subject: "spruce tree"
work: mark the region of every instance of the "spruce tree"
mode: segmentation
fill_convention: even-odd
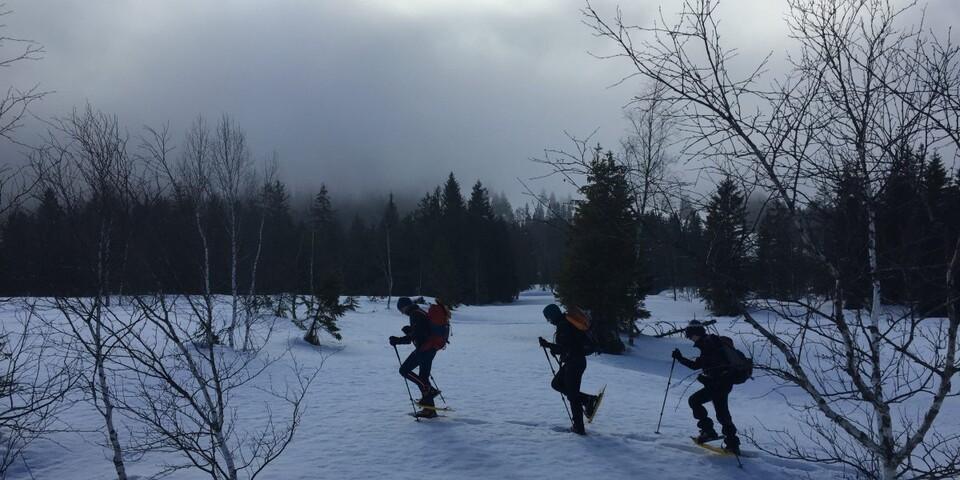
[[[945,299],[949,297],[944,280],[946,273],[948,258],[953,246],[954,236],[949,233],[951,229],[957,230],[955,218],[958,205],[951,205],[951,185],[945,168],[939,155],[935,155],[924,169],[922,183],[923,212],[927,221],[923,223],[922,232],[917,232],[920,251],[917,256],[920,262],[917,286],[917,300],[922,315],[943,316],[947,314]]]
[[[704,284],[699,290],[711,312],[716,315],[739,315],[743,310],[743,302],[747,293],[746,270],[746,236],[745,215],[746,207],[745,198],[731,178],[725,178],[719,184],[708,205],[705,231],[706,253],[706,261],[704,273]]]
[[[464,302],[467,297],[469,284],[466,277],[468,263],[465,251],[465,232],[466,208],[459,184],[451,172],[439,198],[441,210],[439,230],[432,230],[433,248],[429,267],[434,295],[449,305],[456,306]]]
[[[611,151],[602,156],[598,150],[589,165],[587,184],[579,189],[583,199],[577,203],[569,233],[567,249],[556,293],[564,305],[581,307],[591,312],[594,329],[603,351],[610,353],[622,353],[625,347],[619,336],[621,332],[632,332],[637,318],[649,315],[643,308],[643,293],[637,281],[640,275],[636,252],[636,219],[633,200],[626,178],[626,167],[616,164]]]
[[[308,288],[311,301],[321,301],[323,297],[329,297],[340,294],[343,282],[341,269],[341,244],[340,228],[325,185],[321,185],[321,189],[315,197],[310,210],[310,233],[309,277]]]
[[[753,284],[758,295],[770,298],[785,300],[795,297],[798,292],[802,266],[798,255],[799,247],[797,240],[798,235],[794,228],[791,214],[781,201],[773,201],[758,225],[757,244],[757,256]]]
[[[466,214],[468,255],[468,283],[471,287],[469,297],[473,304],[489,303],[490,299],[487,282],[490,274],[487,267],[492,266],[489,256],[492,239],[492,230],[493,214],[487,190],[483,187],[481,182],[477,181],[473,187],[467,206]]]
[[[864,182],[849,170],[845,170],[837,182],[831,206],[827,213],[824,235],[826,239],[827,252],[838,269],[840,287],[842,291],[842,299],[846,308],[858,309],[863,307],[870,292],[870,283],[868,259],[867,214],[864,198]],[[828,291],[833,289],[834,285],[826,285]]]
[[[878,258],[880,269],[879,273],[884,301],[897,304],[906,304],[914,301],[919,293],[920,273],[916,268],[920,262],[921,244],[929,229],[930,221],[925,208],[922,187],[923,156],[915,154],[908,146],[901,146],[894,158],[877,203]]]

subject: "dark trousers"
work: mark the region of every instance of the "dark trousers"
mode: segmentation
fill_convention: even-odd
[[[590,396],[579,391],[580,390],[583,374],[586,368],[586,361],[585,357],[572,357],[562,364],[553,379],[551,383],[552,388],[565,395],[570,403],[574,425],[583,427],[583,407]]]
[[[400,366],[399,372],[403,377],[412,382],[420,389],[422,397],[431,389],[430,376],[433,361],[437,351],[432,349],[423,350],[415,349]],[[432,405],[432,400],[428,400],[424,399],[424,404]],[[419,367],[418,373],[414,373],[413,370]]]
[[[722,434],[726,437],[735,437],[737,430],[732,421],[728,406],[728,397],[732,390],[732,385],[716,384],[707,384],[700,390],[696,392],[689,397],[688,402],[692,410],[694,418],[698,420],[697,425],[701,430],[713,430],[713,422],[709,417],[704,404],[712,402],[716,413],[717,421],[722,425]]]

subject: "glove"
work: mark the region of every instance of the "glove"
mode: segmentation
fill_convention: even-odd
[[[678,349],[674,349],[672,353],[672,358],[676,360],[680,360],[680,359],[684,358],[680,350]]]
[[[407,326],[403,326],[401,330],[406,335],[410,335],[412,331],[412,327],[409,325],[405,325]]]
[[[543,348],[551,348],[551,343],[542,337],[539,337],[539,345]]]
[[[402,338],[394,336],[390,336],[389,339],[389,343],[391,346],[395,346],[401,342]]]

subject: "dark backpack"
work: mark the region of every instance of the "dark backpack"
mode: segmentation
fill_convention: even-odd
[[[430,326],[430,333],[431,341],[437,349],[442,349],[448,344],[451,330],[450,322],[451,314],[449,308],[438,301],[430,305],[426,313]]]
[[[732,338],[725,336],[719,336],[720,344],[724,357],[727,361],[728,365],[726,369],[728,378],[732,384],[742,384],[752,377],[753,365],[753,360],[737,349],[736,349]]]

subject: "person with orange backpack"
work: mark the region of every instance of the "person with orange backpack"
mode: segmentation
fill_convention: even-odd
[[[397,308],[409,318],[409,324],[402,328],[403,336],[389,336],[389,344],[395,347],[400,344],[413,344],[415,348],[401,364],[399,371],[400,375],[417,386],[421,392],[421,398],[417,403],[423,409],[415,415],[424,418],[437,417],[434,399],[441,392],[431,384],[431,374],[432,364],[437,352],[445,347],[448,342],[450,313],[448,308],[438,301],[425,312],[408,297],[400,297],[397,302]],[[418,373],[414,373],[413,369],[418,369]]]
[[[734,348],[732,339],[708,333],[700,321],[692,320],[684,331],[685,336],[702,352],[699,357],[693,360],[686,359],[678,348],[673,351],[672,356],[676,361],[693,370],[703,370],[697,379],[704,387],[689,397],[688,402],[701,433],[693,438],[696,443],[701,444],[724,438],[724,450],[740,456],[740,441],[736,434],[737,430],[730,415],[728,401],[734,385],[744,383],[752,374],[752,361]],[[712,401],[717,419],[721,425],[723,437],[718,435],[704,405]]]
[[[590,395],[580,391],[583,374],[586,368],[586,355],[593,353],[593,345],[587,333],[589,329],[589,319],[578,309],[571,308],[565,315],[556,304],[549,304],[543,310],[544,317],[556,327],[555,344],[539,336],[540,347],[551,350],[561,367],[555,374],[551,383],[552,388],[563,394],[568,400],[571,410],[572,432],[581,435],[586,434],[583,422],[584,412],[589,420],[593,418],[599,406],[602,395]]]

